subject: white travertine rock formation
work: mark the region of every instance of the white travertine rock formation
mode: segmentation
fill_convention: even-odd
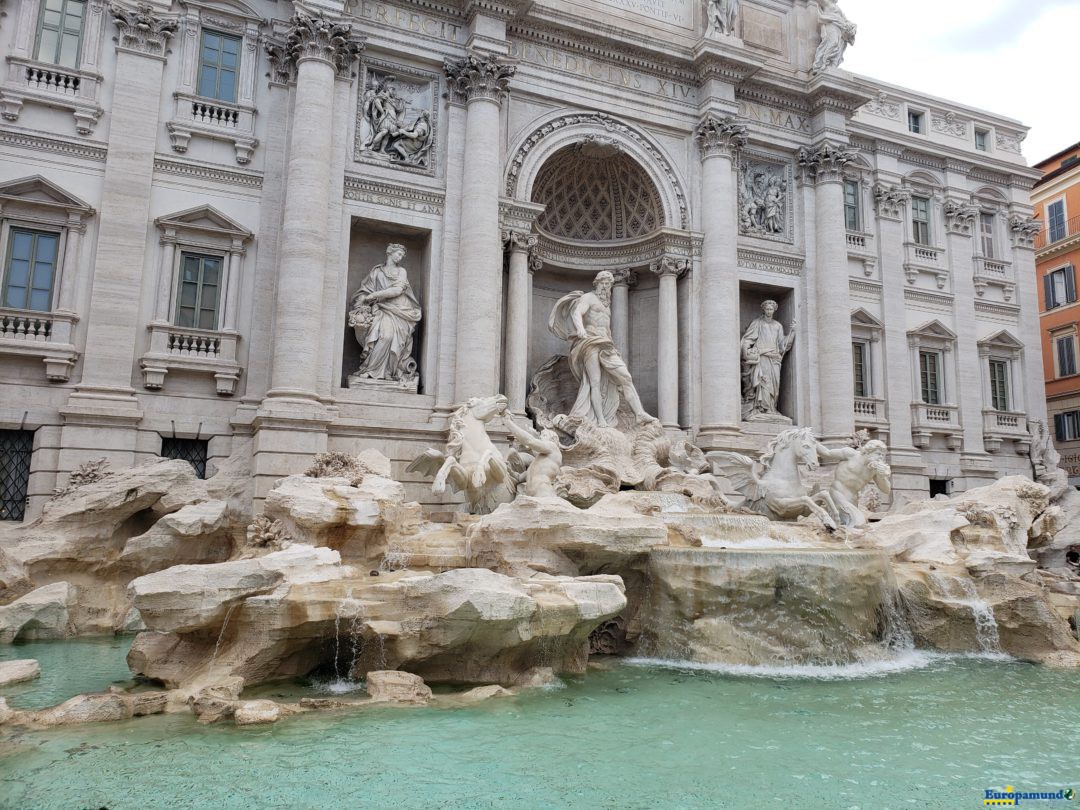
[[[39,677],[41,673],[41,667],[36,659],[17,659],[6,661],[0,661],[0,687],[33,680]]]
[[[6,605],[0,607],[0,643],[10,643],[18,639],[56,639],[74,635],[71,619],[75,606],[77,591],[69,582],[57,582],[34,590]]]
[[[432,699],[432,690],[424,683],[423,679],[411,673],[393,670],[369,671],[366,676],[366,690],[373,701],[382,702],[407,703],[424,703]]]

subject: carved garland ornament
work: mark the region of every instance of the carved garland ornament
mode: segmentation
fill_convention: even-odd
[[[133,9],[118,5],[113,6],[113,21],[120,33],[119,46],[150,55],[164,56],[167,43],[177,30],[177,21],[173,18],[160,17],[154,7],[148,4],[141,4]]]
[[[720,117],[708,115],[695,128],[694,136],[699,145],[703,158],[718,155],[731,155],[746,145],[748,138],[748,131],[746,126],[740,123],[736,117]]]
[[[492,100],[499,102],[509,88],[509,80],[516,74],[516,68],[496,58],[474,54],[470,54],[459,60],[447,60],[444,65],[451,89],[467,101],[479,98]]]
[[[603,113],[595,112],[566,115],[543,124],[529,135],[518,150],[509,166],[505,187],[507,196],[516,199],[521,170],[528,155],[544,138],[566,127],[584,124],[601,126],[608,132],[615,132],[635,142],[657,164],[668,181],[676,197],[679,210],[679,227],[685,229],[689,227],[689,207],[684,193],[672,165],[659,149],[637,130]]]

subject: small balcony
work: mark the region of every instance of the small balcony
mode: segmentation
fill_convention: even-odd
[[[950,450],[960,450],[963,445],[962,429],[959,419],[959,408],[954,405],[939,405],[915,402],[911,404],[912,416],[912,439],[915,446],[921,449],[929,448],[932,436],[943,436]]]
[[[26,102],[36,103],[44,106],[72,111],[75,120],[76,130],[80,135],[91,135],[103,112],[97,102],[102,77],[98,74],[9,55],[8,60],[8,75],[0,94],[0,116],[9,121],[17,121]]]
[[[983,409],[983,423],[984,445],[987,451],[993,453],[998,452],[1005,441],[1012,441],[1016,452],[1021,455],[1027,455],[1030,449],[1031,438],[1025,413],[1012,411],[1002,411],[991,409]]]
[[[178,92],[174,94],[175,108],[173,119],[168,122],[167,126],[173,151],[186,154],[192,136],[199,136],[231,143],[235,150],[236,162],[242,166],[249,163],[258,144],[254,134],[255,107],[229,103]]]
[[[974,285],[977,296],[984,297],[988,287],[995,286],[1001,288],[1003,297],[1006,302],[1011,301],[1015,294],[1016,285],[1011,262],[979,256],[975,256],[974,261]]]
[[[71,370],[79,356],[72,342],[72,334],[78,318],[72,313],[36,312],[4,308],[0,308],[0,355],[35,358],[39,358],[44,362],[47,379],[54,382],[68,382]]]
[[[938,289],[945,289],[948,283],[949,274],[944,249],[928,245],[906,242],[905,247],[905,255],[904,270],[908,283],[914,285],[921,274],[933,275]]]
[[[1061,248],[1065,248],[1075,243],[1080,243],[1080,214],[1068,220],[1060,227],[1050,227],[1047,222],[1042,222],[1043,228],[1036,236],[1034,242],[1034,248],[1037,254],[1043,251],[1056,251]]]
[[[155,322],[149,326],[151,337],[150,350],[140,360],[145,388],[152,390],[160,390],[169,371],[177,370],[213,376],[215,380],[217,393],[222,396],[233,396],[242,370],[235,357],[239,336],[236,332],[184,328]]]

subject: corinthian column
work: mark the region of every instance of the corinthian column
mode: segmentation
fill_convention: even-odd
[[[665,427],[677,428],[679,424],[679,391],[678,298],[677,279],[688,269],[688,261],[665,257],[651,265],[650,270],[659,276],[658,349],[657,361],[658,417]]]
[[[531,275],[529,267],[529,253],[537,245],[537,236],[513,231],[505,231],[503,238],[510,252],[509,263],[507,314],[505,329],[505,390],[511,411],[524,414],[527,389],[528,340],[530,324],[529,301],[531,282]]]
[[[739,281],[737,255],[737,198],[735,170],[737,152],[747,141],[747,128],[731,117],[723,118],[710,114],[701,121],[694,134],[701,150],[702,170],[702,227],[704,234],[700,288],[701,426],[697,444],[707,449],[718,446],[718,437],[738,431],[741,418],[740,367]]]
[[[452,90],[464,97],[467,105],[464,150],[458,281],[458,305],[456,331],[456,400],[462,401],[474,396],[490,395],[498,390],[499,350],[491,344],[498,332],[502,285],[501,280],[502,253],[500,244],[499,193],[500,106],[515,68],[494,57],[472,54],[463,59],[446,62],[445,68]]]
[[[286,182],[277,287],[271,385],[268,396],[315,401],[318,381],[323,279],[328,233],[327,210],[330,203],[333,104],[336,72],[349,70],[363,46],[346,26],[319,15],[295,14],[284,47],[287,67],[295,71],[296,85],[292,116],[292,136],[286,167]]]
[[[629,287],[637,284],[637,276],[631,269],[621,269],[614,272],[614,284],[612,289],[611,310],[611,325],[613,341],[621,356],[629,363],[629,306],[628,295]]]
[[[820,394],[820,431],[823,442],[844,442],[854,430],[854,394],[850,318],[850,304],[846,236],[843,212],[843,167],[854,159],[854,152],[848,148],[825,142],[814,147],[799,149],[798,159],[806,181],[815,184],[816,252],[814,274],[817,305],[817,383]]]

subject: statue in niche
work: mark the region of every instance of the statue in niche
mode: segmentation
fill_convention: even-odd
[[[777,408],[783,359],[792,346],[795,336],[796,321],[792,322],[789,332],[785,334],[783,326],[773,318],[779,306],[772,300],[765,300],[761,306],[763,315],[751,322],[743,335],[741,345],[742,367],[743,418],[748,421],[773,421],[788,422],[788,418],[779,413]]]
[[[819,8],[819,28],[820,38],[811,72],[819,73],[829,68],[836,68],[842,63],[846,47],[855,43],[856,27],[844,14],[839,7],[837,0],[817,0]]]
[[[740,0],[708,0],[707,5],[708,26],[706,34],[707,37],[724,36],[736,36],[736,27],[740,4]]]
[[[352,297],[348,319],[362,350],[362,364],[349,378],[350,386],[366,380],[390,381],[415,390],[418,374],[416,361],[412,358],[413,334],[421,318],[422,312],[408,279],[406,269],[400,265],[407,252],[401,244],[389,244],[386,249],[386,262],[373,268]]]
[[[410,127],[406,117],[411,104],[401,95],[394,77],[371,73],[369,85],[362,95],[359,128],[360,152],[383,156],[393,162],[416,166],[427,167],[433,140],[433,131],[430,111],[421,109]],[[424,91],[420,85],[406,85],[407,95],[418,96]]]
[[[595,276],[593,292],[572,292],[557,302],[549,318],[549,331],[570,344],[569,366],[579,384],[578,395],[568,416],[594,422],[601,427],[616,427],[620,400],[624,399],[639,424],[658,421],[644,410],[628,369],[613,342],[611,331],[611,291],[615,280],[611,272],[603,271]]]
[[[786,184],[781,167],[760,163],[746,162],[741,168],[739,190],[739,215],[741,232],[752,235],[771,236],[784,234],[786,217]]]

